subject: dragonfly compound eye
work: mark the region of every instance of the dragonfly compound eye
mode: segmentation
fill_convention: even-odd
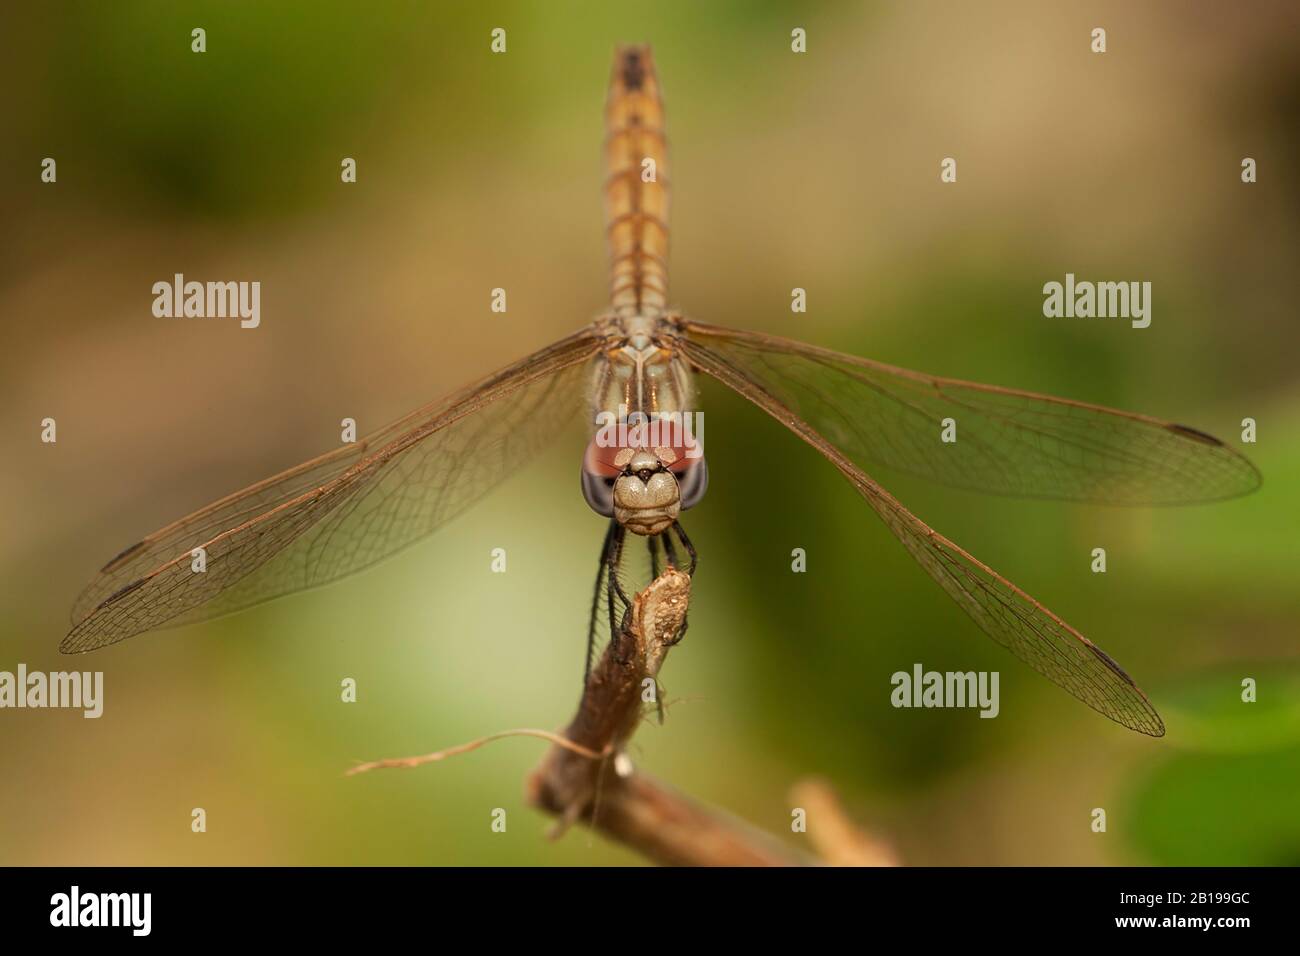
[[[590,508],[596,513],[604,517],[612,517],[614,513],[613,497],[614,479],[589,472],[583,468],[581,472],[581,484],[584,497]]]

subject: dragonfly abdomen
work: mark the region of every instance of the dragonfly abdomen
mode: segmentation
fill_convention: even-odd
[[[606,232],[610,255],[610,291],[612,308],[620,315],[654,315],[666,309],[668,285],[667,263],[669,190],[663,108],[657,78],[649,46],[625,46],[617,51],[606,104],[605,179]]]

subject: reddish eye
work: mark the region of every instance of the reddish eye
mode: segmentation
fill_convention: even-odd
[[[601,446],[594,437],[587,448],[584,458],[583,467],[585,472],[597,476],[613,478],[621,474],[622,469],[613,463],[615,458],[621,450],[618,446]]]
[[[612,478],[622,474],[622,468],[614,462],[623,448],[615,445],[601,445],[594,437],[589,444],[584,456],[583,469],[589,474]],[[668,446],[677,457],[668,468],[679,476],[703,459],[702,449],[698,443],[688,449],[684,444]],[[688,452],[694,453],[694,457],[689,456]]]
[[[668,466],[670,470],[679,475],[686,471],[703,459],[703,448],[698,442],[694,442],[689,446],[685,444],[684,440],[678,440],[664,447],[669,448],[675,457],[674,461]]]
[[[682,445],[669,446],[676,456],[676,460],[669,466],[670,470],[678,474],[683,473],[699,462],[703,460],[702,446],[698,444],[689,449]]]

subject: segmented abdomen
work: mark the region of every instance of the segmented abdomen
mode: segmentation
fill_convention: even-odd
[[[628,46],[617,49],[606,107],[606,169],[605,196],[607,231],[611,261],[611,304],[616,312],[626,315],[653,315],[667,307],[668,193],[667,155],[662,100],[649,46]]]

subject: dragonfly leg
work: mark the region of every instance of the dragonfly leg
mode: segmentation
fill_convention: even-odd
[[[627,615],[631,608],[631,601],[624,591],[618,577],[618,571],[621,561],[625,532],[624,527],[615,522],[611,525],[609,545],[605,553],[605,568],[608,618],[611,649],[618,650],[624,630]],[[616,603],[622,603],[621,613],[616,613]]]
[[[608,555],[609,583],[611,588],[617,595],[626,609],[631,607],[631,600],[623,589],[618,577],[618,569],[621,563],[623,547],[626,531],[623,526],[615,523],[612,529],[612,542]]]
[[[671,527],[676,533],[690,558],[690,565],[687,574],[693,577],[695,573],[698,560],[697,552],[679,522],[675,521]],[[666,535],[664,540],[668,541]]]
[[[657,536],[647,536],[646,540],[650,557],[651,569],[651,574],[652,578],[658,578],[660,574],[660,568],[659,553],[657,545]]]
[[[583,682],[584,691],[587,686],[589,679],[594,657],[599,602],[608,569],[608,555],[612,544],[614,524],[612,521],[604,538],[601,550],[597,576],[594,587],[592,604],[589,619],[586,657]]]
[[[697,553],[689,539],[686,535],[679,522],[674,522],[672,526],[690,558],[690,565],[687,575],[694,576],[698,560]],[[664,642],[666,646],[674,646],[684,638],[688,628],[688,617],[684,615],[679,629],[670,639]],[[669,533],[664,533],[663,538],[664,547],[672,567],[677,567],[676,554]]]
[[[660,535],[662,542],[667,563],[670,568],[676,569],[678,565],[677,554],[671,538],[669,534],[664,533]]]

